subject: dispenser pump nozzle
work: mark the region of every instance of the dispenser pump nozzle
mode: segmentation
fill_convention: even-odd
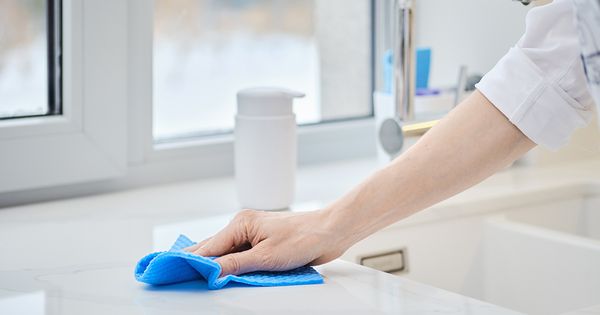
[[[258,87],[240,90],[237,94],[237,114],[243,116],[268,117],[293,115],[293,99],[304,97],[304,93],[299,92],[283,88],[267,87]]]

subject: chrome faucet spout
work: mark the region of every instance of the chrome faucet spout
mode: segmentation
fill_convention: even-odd
[[[415,4],[414,0],[393,0],[393,16],[392,20],[394,27],[392,43],[393,47],[393,93],[396,118],[404,122],[414,120],[415,75],[415,51],[414,28],[414,17]]]
[[[391,41],[393,57],[392,96],[395,115],[382,121],[378,131],[379,143],[384,152],[392,159],[399,155],[403,151],[405,137],[418,137],[422,135],[436,124],[438,120],[415,122],[415,109],[414,104],[416,92],[415,57],[415,38],[414,34],[415,14],[415,0],[390,0],[392,5],[391,23],[392,27],[392,37]]]

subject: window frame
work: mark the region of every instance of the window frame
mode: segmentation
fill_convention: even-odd
[[[142,0],[63,0],[64,13],[63,44],[64,63],[63,112],[61,116],[39,117],[0,121],[0,150],[11,152],[6,156],[0,155],[0,178],[10,180],[0,180],[0,207],[31,202],[118,190],[174,181],[233,175],[233,134],[211,136],[168,143],[155,143],[152,134],[152,62],[154,1]],[[299,165],[375,156],[375,125],[373,116],[302,126],[298,130]],[[49,168],[36,172],[30,172],[27,163],[21,163],[19,156],[37,156],[38,161],[46,163],[49,153],[52,161],[60,161],[55,168]],[[374,60],[375,29],[373,27],[371,38],[372,59]],[[371,18],[373,22],[375,0],[371,0]],[[374,84],[375,67],[372,61],[372,88]],[[54,143],[58,149],[43,150],[50,147],[48,143]],[[105,127],[106,122],[110,122],[110,128]]]
[[[63,11],[63,0],[47,0],[46,21],[47,28],[48,76],[48,103],[49,103],[47,115],[58,115],[62,114],[62,59],[62,55],[63,41],[62,43],[63,25],[62,21]]]
[[[125,152],[126,144],[124,140],[126,121],[125,111],[127,103],[125,61],[126,51],[126,37],[119,34],[119,27],[127,26],[126,3],[118,0],[90,1],[64,0],[62,14],[63,62],[62,115],[21,118],[0,121],[0,179],[0,191],[7,193],[15,191],[110,178],[123,175],[126,164]],[[104,51],[100,40],[95,41],[91,38],[101,39],[107,35],[111,36],[112,49]],[[112,23],[103,26],[102,16],[113,15]],[[103,126],[107,121],[111,122],[111,129],[107,132]],[[115,101],[103,104],[105,97],[109,97]]]

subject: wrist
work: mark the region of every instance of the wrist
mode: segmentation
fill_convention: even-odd
[[[344,252],[361,239],[357,238],[358,234],[353,228],[348,217],[350,211],[345,211],[337,205],[333,204],[319,210],[320,221],[324,230],[329,235],[332,245],[342,252]]]

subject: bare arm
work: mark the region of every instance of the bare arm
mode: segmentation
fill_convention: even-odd
[[[420,141],[386,167],[376,173],[348,194],[334,203],[328,211],[332,221],[343,231],[350,230],[358,233],[349,239],[352,244],[380,229],[399,220],[448,198],[474,185],[510,164],[536,145],[525,136],[481,94],[477,91],[462,103],[437,125],[424,135]]]
[[[343,197],[324,209],[306,213],[272,213],[244,210],[222,231],[188,250],[204,256],[223,256],[217,259],[223,269],[223,274],[237,274],[258,270],[286,270],[308,264],[322,264],[338,257],[353,244],[382,228],[430,206],[470,187],[505,167],[536,145],[519,130],[480,93],[476,91],[433,128],[416,144],[386,167],[378,171]]]

